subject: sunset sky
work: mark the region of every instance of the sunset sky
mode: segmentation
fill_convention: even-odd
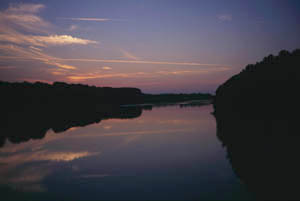
[[[290,51],[300,47],[300,0],[272,0],[268,1],[258,0],[245,1],[183,0],[106,0],[84,0],[14,1],[1,0],[0,5],[0,80],[7,81],[38,81],[47,82],[62,81],[70,83],[81,83],[99,86],[126,87],[137,87],[148,93],[181,92],[185,93],[196,92],[214,92],[217,86],[242,69],[247,64],[256,62],[270,54],[277,54],[280,50],[285,49]]]

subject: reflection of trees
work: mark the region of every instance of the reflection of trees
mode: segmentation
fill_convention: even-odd
[[[300,132],[297,128],[297,121],[270,119],[249,120],[249,119],[222,117],[217,117],[217,137],[221,140],[227,151],[227,156],[230,161],[234,171],[250,190],[259,196],[259,198],[270,199],[300,199],[300,194],[297,183],[300,181],[300,169],[299,156],[300,150],[299,143],[300,137],[297,132]]]
[[[298,126],[299,102],[299,98],[296,93],[299,91],[300,75],[299,67],[300,61],[300,51],[297,50],[292,53],[285,51],[281,51],[278,57],[270,56],[255,65],[248,65],[246,69],[239,74],[234,76],[218,88],[214,103],[217,126],[217,135],[220,140],[227,149],[227,155],[235,172],[241,180],[245,183],[249,190],[255,193],[259,198],[266,199],[300,199],[300,192],[298,192],[298,183],[300,180],[300,163],[298,162],[300,150],[299,142],[300,138]]]
[[[23,111],[11,113],[7,114],[1,121],[0,134],[0,146],[4,145],[6,139],[13,143],[18,143],[30,140],[31,139],[40,139],[45,137],[47,131],[50,129],[57,133],[65,131],[72,127],[85,126],[94,123],[99,123],[102,119],[119,118],[134,118],[140,116],[142,112],[142,107],[122,107],[115,105],[98,105],[96,110],[89,109],[85,108],[84,110],[78,109],[63,110],[63,112],[59,110],[51,108],[52,109],[46,108],[47,112],[41,108],[35,108],[34,106],[28,107]]]

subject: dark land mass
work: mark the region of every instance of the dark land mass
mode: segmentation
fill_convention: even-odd
[[[208,94],[168,94],[154,95],[142,93],[140,89],[134,88],[122,88],[100,87],[91,86],[79,84],[68,84],[56,81],[53,85],[39,82],[33,83],[24,82],[18,83],[0,82],[0,94],[1,92],[0,107],[1,112],[0,119],[0,148],[4,145],[5,141],[8,140],[13,143],[18,143],[27,141],[31,139],[42,139],[50,128],[57,133],[65,131],[72,127],[85,126],[94,123],[99,123],[102,119],[117,118],[132,118],[139,117],[142,113],[142,109],[151,110],[153,105],[158,104],[164,104],[194,100],[200,100],[208,104],[208,100],[212,100],[212,96]],[[124,105],[132,105],[129,107]]]
[[[173,103],[180,102],[205,100],[205,101],[214,99],[212,98],[214,97],[210,94],[206,93],[194,93],[190,94],[160,94],[156,95],[150,94],[143,94],[143,103],[145,104],[149,103],[150,104],[154,104]]]
[[[281,51],[278,56],[267,56],[260,62],[253,65],[249,65],[240,73],[232,77],[217,89],[214,101],[214,113],[217,123],[217,135],[220,140],[227,149],[227,156],[235,173],[247,187],[258,199],[269,200],[281,200],[300,199],[299,183],[300,179],[300,139],[298,123],[299,123],[300,101],[299,90],[300,92],[300,50],[296,50],[292,52]]]

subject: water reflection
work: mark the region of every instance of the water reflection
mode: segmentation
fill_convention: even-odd
[[[40,139],[44,138],[47,132],[51,129],[56,133],[63,132],[75,127],[81,127],[86,126],[90,124],[97,123],[104,119],[117,118],[122,119],[131,118],[135,118],[141,115],[143,107],[139,106],[131,107],[123,107],[108,105],[98,105],[97,110],[89,110],[84,112],[76,110],[58,114],[44,114],[39,110],[31,107],[29,111],[20,111],[4,118],[0,122],[0,147],[4,145],[5,141],[7,140],[13,143],[18,143],[27,141],[31,139]]]
[[[94,124],[84,127],[73,127],[61,133],[56,133],[52,130],[48,130],[44,138],[37,140],[31,139],[18,145],[8,141],[0,150],[0,190],[3,199],[25,199],[52,200],[60,198],[68,200],[108,200],[113,199],[122,200],[134,199],[167,200],[208,199],[243,199],[250,198],[233,173],[222,148],[215,135],[215,120],[210,114],[212,110],[212,106],[190,107],[168,106],[144,110],[141,116],[131,119],[104,119],[98,124]],[[134,109],[136,114],[141,114],[141,110]]]
[[[298,161],[298,156],[300,152],[298,131],[296,118],[289,116],[279,116],[274,115],[267,118],[260,116],[252,118],[242,116],[236,117],[233,115],[226,114],[217,116],[217,135],[220,140],[227,149],[227,156],[235,173],[246,185],[249,190],[254,193],[257,199],[268,200],[299,200],[300,196],[298,184],[300,178],[300,165]]]

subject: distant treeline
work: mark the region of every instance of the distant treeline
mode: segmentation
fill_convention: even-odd
[[[49,84],[40,82],[32,83],[26,82],[18,83],[0,82],[1,101],[8,101],[9,103],[14,102],[20,104],[31,104],[31,103],[64,105],[65,106],[75,103],[79,103],[83,106],[86,104],[118,104],[141,103],[142,101],[142,93],[140,89],[134,88],[122,88],[100,87],[91,86],[80,84],[69,84],[61,82],[54,82],[53,84]]]
[[[209,100],[213,99],[213,96],[211,94],[205,93],[194,93],[190,94],[157,94],[159,95],[145,94],[143,96],[143,102],[146,103],[167,103],[178,102],[182,102],[192,100]]]
[[[247,187],[250,192],[254,193],[258,200],[300,200],[300,195],[298,183],[300,179],[300,165],[299,161],[300,145],[299,125],[300,103],[300,49],[290,52],[282,50],[278,56],[270,55],[254,65],[249,65],[240,73],[232,77],[217,89],[214,101],[215,115],[217,123],[217,136],[226,148],[228,158],[234,171]]]
[[[100,104],[121,105],[131,104],[156,103],[181,102],[191,100],[204,100],[211,99],[214,97],[207,93],[177,94],[161,94],[155,95],[142,93],[140,89],[134,88],[122,88],[98,87],[80,84],[69,84],[62,82],[55,82],[50,84],[39,82],[32,83],[26,82],[14,83],[4,82],[0,82],[1,103],[6,103],[10,105],[14,103],[16,107],[28,104],[47,104],[61,105],[65,107],[79,103],[83,107],[87,106]]]

